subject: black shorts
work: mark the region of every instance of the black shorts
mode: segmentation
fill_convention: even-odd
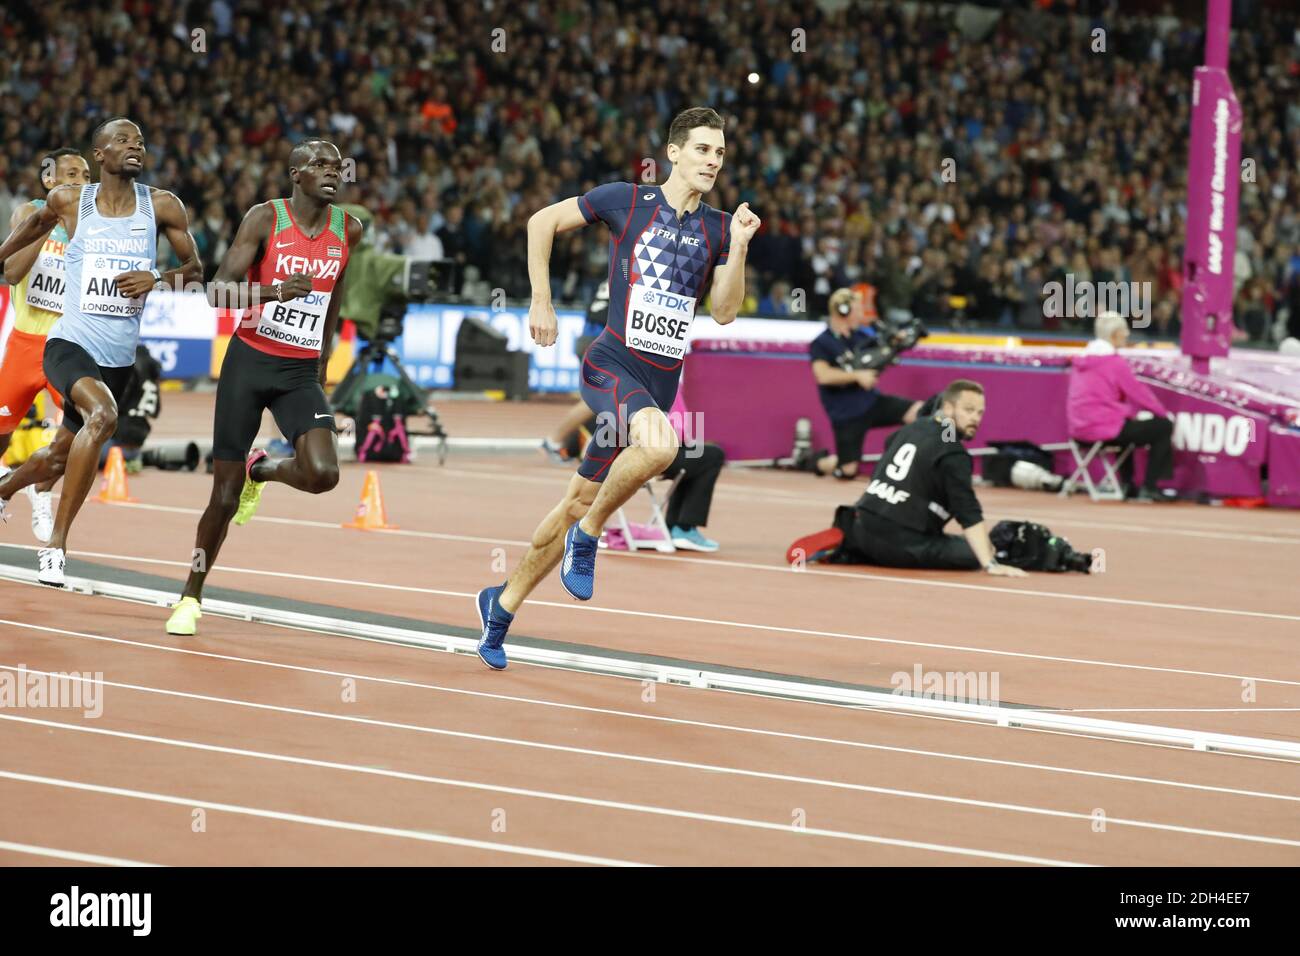
[[[914,403],[911,399],[880,393],[870,408],[860,417],[832,423],[839,466],[849,462],[860,462],[865,438],[869,428],[901,425],[905,415]]]
[[[292,446],[301,435],[314,428],[327,428],[336,431],[333,411],[319,382],[320,365],[318,359],[285,357],[268,354],[248,345],[237,336],[232,336],[223,362],[217,390],[214,432],[213,459],[225,461],[242,461],[247,457],[261,424],[263,410],[269,407],[279,428]]]
[[[964,536],[944,533],[924,534],[867,511],[858,509],[850,531],[847,535],[838,556],[844,563],[865,563],[883,567],[952,570],[978,570],[980,562]]]
[[[75,434],[83,427],[84,421],[71,395],[72,386],[82,378],[89,377],[103,382],[108,388],[115,403],[120,403],[129,385],[135,364],[119,367],[106,367],[98,365],[82,346],[64,339],[47,339],[43,355],[43,369],[47,382],[64,398],[62,426]]]

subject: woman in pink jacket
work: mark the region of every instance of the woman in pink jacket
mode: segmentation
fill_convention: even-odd
[[[1121,465],[1121,474],[1130,496],[1147,501],[1167,501],[1173,498],[1157,488],[1157,482],[1172,478],[1172,419],[1167,410],[1150,388],[1138,381],[1126,359],[1117,352],[1129,342],[1128,322],[1116,312],[1104,312],[1095,322],[1095,338],[1072,363],[1067,402],[1068,434],[1077,441],[1091,443],[1099,440],[1119,446],[1131,445],[1148,448],[1148,460],[1142,488],[1134,494],[1132,490],[1132,455]]]

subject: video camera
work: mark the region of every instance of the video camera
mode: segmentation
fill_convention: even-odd
[[[405,258],[400,280],[397,284],[401,295],[409,302],[432,302],[435,293],[446,294],[448,290],[456,288],[457,264],[453,259],[429,260],[418,260]]]
[[[863,344],[842,356],[840,364],[845,371],[882,370],[898,360],[898,356],[915,346],[919,340],[928,336],[928,330],[920,319],[911,316],[901,319],[881,319],[877,324],[878,332],[875,344]]]

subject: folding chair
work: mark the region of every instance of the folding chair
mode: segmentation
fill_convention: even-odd
[[[1132,445],[1120,446],[1104,441],[1097,441],[1089,444],[1070,439],[1069,448],[1076,463],[1075,471],[1062,485],[1059,494],[1067,497],[1073,493],[1077,485],[1083,483],[1092,501],[1111,500],[1123,500],[1125,496],[1123,484],[1118,473],[1120,467],[1134,450]],[[1104,474],[1100,480],[1094,482],[1089,467],[1095,462],[1101,465]],[[1086,451],[1082,446],[1088,444]]]
[[[666,518],[668,504],[685,472],[679,471],[676,476],[669,478],[659,476],[647,482],[643,487],[650,500],[650,515],[647,523],[642,524],[630,520],[627,514],[631,502],[619,508],[610,522],[602,539],[602,545],[617,550],[654,550],[665,553],[675,552]]]

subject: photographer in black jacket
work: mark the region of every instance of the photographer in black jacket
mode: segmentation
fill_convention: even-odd
[[[828,560],[835,563],[864,563],[889,567],[958,570],[984,570],[993,575],[1024,576],[1023,569],[999,563],[973,485],[972,458],[962,443],[974,439],[984,414],[985,402],[982,386],[970,380],[956,380],[942,394],[939,412],[899,429],[888,442],[867,491],[853,507],[838,510],[834,527],[797,540],[786,554],[790,562]],[[962,528],[962,535],[943,533],[945,525],[954,518]]]
[[[877,330],[875,308],[866,308],[867,303],[847,287],[834,291],[829,300],[828,327],[810,345],[812,369],[818,384],[821,401],[832,424],[836,445],[833,455],[826,452],[809,453],[796,460],[795,467],[822,475],[832,474],[846,480],[856,476],[866,435],[870,428],[908,424],[916,419],[921,402],[880,392],[876,387],[881,372],[901,350],[916,341],[907,331],[889,330],[883,334]]]

